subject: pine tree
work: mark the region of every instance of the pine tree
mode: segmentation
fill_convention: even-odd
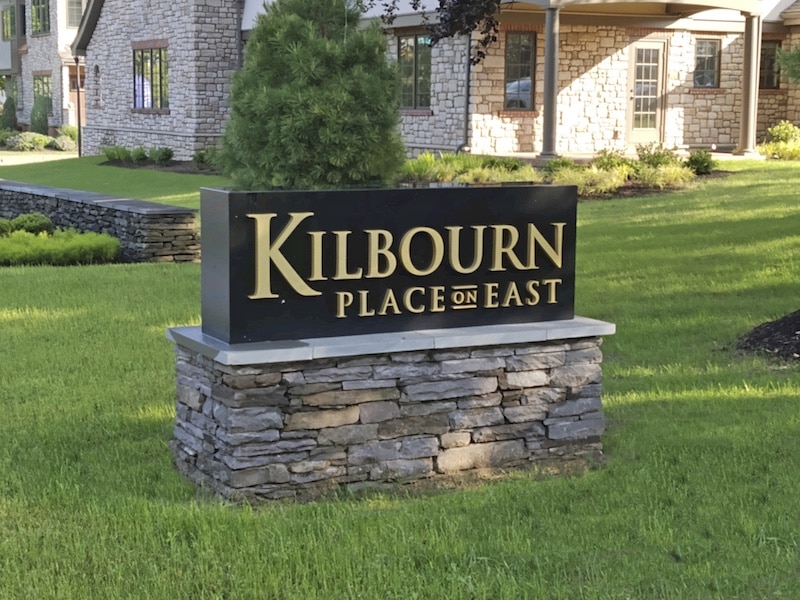
[[[219,163],[223,170],[239,187],[252,189],[267,188],[300,189],[340,188],[380,184],[391,180],[404,160],[404,149],[399,135],[398,80],[395,68],[387,59],[386,39],[379,27],[359,25],[360,12],[346,0],[275,0],[259,17],[246,46],[244,65],[234,78],[231,100],[232,115],[225,129]]]

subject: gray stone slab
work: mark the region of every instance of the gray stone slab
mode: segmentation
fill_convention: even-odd
[[[610,335],[615,333],[615,324],[576,315],[575,319],[534,323],[511,324],[406,332],[396,332],[337,337],[231,345],[204,334],[200,326],[171,328],[167,330],[167,338],[224,365],[237,365],[275,363],[354,356],[365,354],[378,354],[424,350],[540,342],[545,341]]]

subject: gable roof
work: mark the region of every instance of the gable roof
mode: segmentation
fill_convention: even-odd
[[[85,9],[75,38],[71,47],[73,56],[85,56],[87,47],[98,21],[105,0],[89,0]]]

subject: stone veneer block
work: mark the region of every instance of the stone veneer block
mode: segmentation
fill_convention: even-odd
[[[613,324],[578,317],[569,321],[509,325],[229,346],[202,334],[199,328],[172,328],[167,335],[176,345],[176,419],[172,444],[178,468],[191,480],[229,499],[311,499],[339,487],[355,489],[445,477],[477,469],[518,467],[538,461],[596,457],[603,452],[599,440],[605,429],[601,399],[601,336],[615,333]]]

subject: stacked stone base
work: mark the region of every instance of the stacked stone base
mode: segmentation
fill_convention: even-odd
[[[227,499],[312,499],[342,488],[353,490],[449,477],[478,469],[518,467],[540,461],[565,460],[580,456],[600,457],[604,421],[601,402],[601,337],[543,342],[402,352],[264,364],[228,365],[177,341],[177,404],[173,446],[178,468],[192,481]]]

